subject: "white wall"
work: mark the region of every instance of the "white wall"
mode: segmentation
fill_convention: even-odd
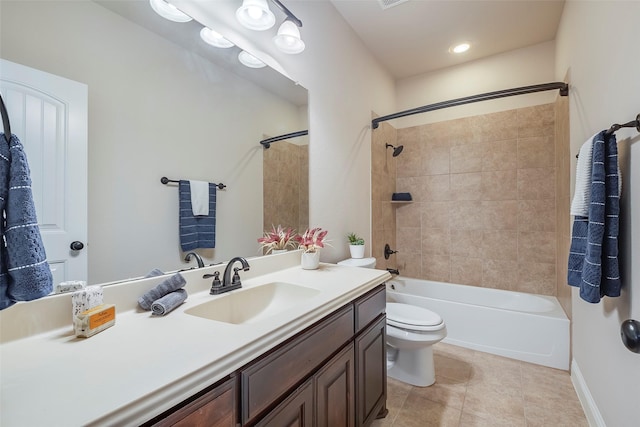
[[[555,81],[554,74],[554,57],[555,49],[554,42],[546,42],[467,63],[400,80],[396,83],[398,112],[434,103],[495,91]],[[391,121],[396,128],[403,128],[471,116],[554,102],[559,91],[548,91],[533,94],[521,95],[486,101],[419,114]]]
[[[252,51],[275,68],[280,69],[309,90],[310,143],[309,147],[310,165],[310,226],[318,226],[328,230],[332,247],[322,251],[321,260],[336,261],[350,257],[346,239],[347,232],[352,231],[364,236],[369,254],[371,249],[370,142],[371,110],[380,114],[395,112],[394,82],[390,75],[378,64],[328,0],[295,1],[287,4],[291,11],[303,21],[302,36],[307,49],[299,55],[284,55],[273,48],[271,40],[277,28],[260,33],[241,29],[232,14],[238,6],[238,1],[218,0],[214,13],[206,9],[206,2],[172,1],[198,21],[219,29],[233,41],[244,46],[250,46]]]
[[[620,237],[620,261],[622,268],[623,292],[620,298],[605,298],[600,304],[589,304],[580,299],[576,290],[572,293],[573,316],[573,357],[594,404],[591,419],[611,427],[638,426],[637,409],[640,404],[640,355],[628,351],[620,340],[620,323],[627,318],[640,318],[640,136],[634,128],[617,131],[623,182]],[[633,120],[640,111],[640,60],[638,54],[640,2],[628,1],[587,2],[581,1],[570,1],[566,3],[557,38],[556,57],[556,78],[561,79],[569,69],[571,85],[570,92],[570,129],[572,158],[584,141],[595,133],[613,124]],[[575,162],[572,162],[572,181],[575,174]]]
[[[185,267],[178,239],[178,191],[176,186],[161,185],[160,177],[224,182],[229,188],[218,193],[216,250],[199,250],[209,261],[223,261],[237,255],[254,256],[258,254],[257,237],[262,236],[262,148],[258,143],[265,134],[278,135],[281,129],[302,129],[306,124],[297,107],[228,72],[92,2],[84,1],[58,2],[2,1],[1,54],[2,58],[87,84],[89,89],[89,235],[87,245],[89,253],[89,282],[94,283],[143,275],[156,266],[167,271]]]

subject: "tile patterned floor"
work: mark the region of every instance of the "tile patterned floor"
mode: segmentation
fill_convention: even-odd
[[[425,427],[432,426],[479,427],[589,427],[577,397],[568,372],[510,359],[443,343],[434,345],[436,384],[425,388],[416,387],[388,378],[388,404],[389,414],[385,419],[375,421],[372,427]]]

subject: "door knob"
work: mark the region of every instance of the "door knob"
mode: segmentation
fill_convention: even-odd
[[[78,241],[73,241],[70,245],[70,249],[74,251],[79,251],[83,249],[84,248],[84,244],[82,242]]]

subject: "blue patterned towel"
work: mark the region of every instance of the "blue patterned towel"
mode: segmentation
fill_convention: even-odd
[[[179,180],[179,224],[180,242],[182,251],[188,251],[199,248],[215,248],[216,220],[216,194],[217,186],[209,182],[209,215],[205,216],[194,216],[192,211],[190,182],[186,180]]]
[[[588,217],[575,216],[573,225],[571,246],[568,262],[568,284],[580,288],[580,297],[588,302],[595,303],[599,302],[602,296],[616,297],[620,295],[621,282],[619,274],[618,257],[619,213],[619,200],[620,192],[616,135],[607,135],[603,131],[594,137],[593,147],[591,187],[591,197]]]
[[[6,143],[4,133],[0,133],[0,311],[19,301],[27,301],[39,298],[48,294],[53,290],[53,278],[48,264],[37,221],[31,187],[30,169],[21,143],[15,135],[11,135],[10,145]]]

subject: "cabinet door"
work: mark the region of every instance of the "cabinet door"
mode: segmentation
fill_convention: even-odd
[[[256,427],[313,427],[313,381],[310,379],[305,383],[284,401],[269,413],[260,421],[256,425]]]
[[[370,425],[379,413],[385,410],[387,385],[386,368],[386,316],[383,315],[373,324],[355,339],[356,367],[356,423],[357,427]]]
[[[161,420],[152,425],[155,427],[163,426],[184,427],[236,427],[237,423],[236,396],[236,378],[232,378],[209,391],[203,394],[198,398],[175,410]]]
[[[333,358],[315,375],[316,399],[316,427],[351,427],[355,426],[354,381],[354,345],[351,343]]]

